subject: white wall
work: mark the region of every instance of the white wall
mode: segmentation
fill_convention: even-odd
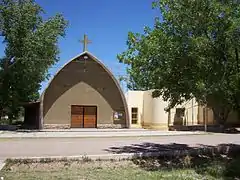
[[[128,105],[129,112],[130,118],[130,125],[131,123],[131,108],[135,107],[138,108],[138,115],[139,119],[138,122],[138,126],[142,126],[148,128],[154,128],[152,129],[159,128],[163,128],[163,129],[167,128],[168,122],[168,114],[164,109],[167,107],[168,103],[164,101],[161,97],[157,98],[153,98],[152,95],[152,90],[148,91],[129,91],[126,93],[126,97]],[[134,127],[137,126],[132,124],[131,127]]]
[[[138,108],[138,125],[141,125],[143,118],[143,97],[144,91],[128,91],[126,94],[126,98],[128,106],[129,113],[130,127],[134,127],[134,125],[132,125],[131,121],[132,119],[131,114],[132,112],[131,108],[136,107],[134,108]]]
[[[152,119],[152,99],[153,101],[152,95],[152,91],[145,91],[143,97],[143,125],[146,126],[150,126]]]
[[[197,103],[195,99],[193,99],[180,105],[175,108],[171,109],[170,114],[164,110],[168,105],[168,103],[164,101],[161,97],[157,98],[152,98],[152,90],[148,91],[129,91],[126,93],[126,97],[128,105],[130,125],[130,127],[140,127],[156,129],[168,129],[168,121],[169,125],[173,125],[174,121],[180,125],[193,125],[204,124],[203,110],[204,108]],[[138,125],[131,125],[131,108],[134,107],[138,108]],[[216,123],[213,117],[213,113],[211,109],[208,109],[208,113],[205,116],[208,124],[214,124]],[[176,116],[176,108],[185,108],[184,116],[183,117],[183,121],[179,120],[178,116]],[[227,123],[236,123],[236,119],[238,119],[237,113],[230,113]]]
[[[193,99],[185,103],[184,108],[185,106],[185,113],[186,121],[186,125],[194,125],[198,124],[198,104],[195,99]]]
[[[175,108],[171,109],[170,122],[171,126],[172,125],[175,123],[173,122],[178,120],[176,118],[175,120],[176,113],[176,109],[179,108],[185,108],[184,121],[185,125],[194,125],[198,124],[198,119],[199,113],[198,106],[199,108],[198,104],[195,99],[193,99],[191,100],[186,102],[181,105],[179,105]],[[183,125],[182,123],[181,125]]]
[[[166,127],[167,129],[168,125],[168,112],[165,111],[165,109],[168,105],[168,103],[164,101],[163,101],[162,97],[157,97],[159,98],[153,98],[152,111],[152,125],[153,129],[154,127],[158,128],[157,127],[161,128],[162,126],[162,128]]]

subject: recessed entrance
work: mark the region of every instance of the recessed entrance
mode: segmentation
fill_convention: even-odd
[[[96,128],[97,126],[97,107],[95,106],[86,106],[76,105],[72,105],[71,108],[71,127],[74,128]]]

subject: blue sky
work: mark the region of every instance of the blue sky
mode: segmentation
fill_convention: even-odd
[[[45,11],[45,16],[50,17],[58,13],[62,13],[69,22],[69,25],[66,31],[66,36],[59,41],[60,53],[60,61],[49,70],[52,76],[59,69],[69,60],[82,52],[82,44],[78,41],[83,38],[85,32],[93,43],[88,46],[88,51],[90,52],[100,59],[114,74],[116,76],[125,74],[125,65],[118,63],[116,56],[117,54],[123,52],[127,47],[126,45],[127,35],[129,31],[138,32],[142,32],[145,25],[146,26],[152,26],[154,23],[154,17],[159,15],[159,11],[152,10],[151,6],[152,0],[35,0],[41,5]],[[0,56],[3,56],[3,45],[0,43]],[[46,86],[47,82],[42,82],[42,90]]]

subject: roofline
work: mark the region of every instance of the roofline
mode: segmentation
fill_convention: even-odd
[[[59,69],[58,69],[54,75],[55,76],[52,76],[50,80],[49,80],[47,85],[44,90],[41,94],[39,101],[43,100],[42,99],[42,95],[43,97],[47,88],[48,90],[48,88],[53,80],[59,73],[64,67],[77,58],[81,56],[86,53],[87,53],[89,52],[85,51],[76,56],[71,59],[67,62]]]

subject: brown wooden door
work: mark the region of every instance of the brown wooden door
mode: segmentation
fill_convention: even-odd
[[[74,128],[96,128],[97,126],[97,107],[95,106],[88,106],[72,105],[71,108],[71,127]]]
[[[95,106],[85,106],[84,109],[84,128],[96,128],[97,120],[97,107]]]
[[[74,128],[83,128],[83,122],[84,110],[83,106],[73,105],[71,107],[71,127]]]

